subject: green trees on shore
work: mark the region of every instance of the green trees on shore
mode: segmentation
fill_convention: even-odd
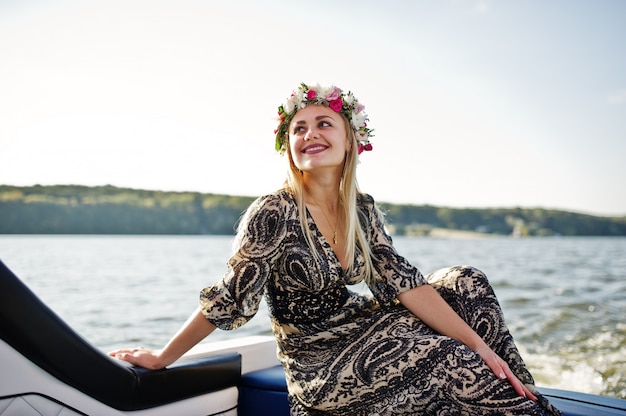
[[[254,198],[189,192],[167,192],[129,189],[110,186],[92,187],[67,185],[20,187],[0,185],[0,234],[153,234],[192,235],[201,234],[232,235],[238,220]],[[388,204],[382,203],[390,229],[395,235],[428,235],[435,229],[441,228],[499,235],[535,236],[540,235],[588,236],[626,236],[626,217],[608,218],[554,210],[524,208],[460,209],[444,207]]]
[[[0,186],[0,233],[9,234],[220,234],[224,235],[233,234],[234,226],[241,214],[254,198],[248,197],[236,197],[185,192],[164,192],[126,189],[109,186],[99,187],[67,186],[46,186],[20,187]]]

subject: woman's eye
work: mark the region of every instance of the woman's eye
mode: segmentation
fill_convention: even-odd
[[[323,122],[320,122],[319,126],[322,127],[330,127],[331,125],[330,123],[326,121],[321,121]]]

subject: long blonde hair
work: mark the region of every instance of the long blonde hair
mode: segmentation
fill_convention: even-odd
[[[340,222],[346,225],[346,242],[345,240],[347,258],[350,259],[347,272],[349,276],[352,272],[357,245],[363,254],[365,261],[363,276],[368,277],[373,274],[372,254],[366,234],[360,224],[357,206],[357,197],[360,193],[356,176],[356,169],[358,162],[358,144],[355,133],[348,119],[342,114],[344,121],[347,136],[350,142],[349,150],[346,154],[340,185],[339,196],[339,208]],[[289,139],[287,134],[286,152],[289,160],[289,168],[283,188],[294,196],[298,207],[300,224],[302,231],[309,246],[314,253],[319,254],[314,243],[312,234],[308,226],[303,177],[302,173],[296,166],[291,156]]]

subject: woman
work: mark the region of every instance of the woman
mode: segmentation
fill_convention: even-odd
[[[254,201],[239,225],[235,253],[229,261],[227,274],[215,286],[202,290],[200,306],[162,351],[134,349],[113,351],[110,355],[153,370],[169,365],[216,328],[236,329],[254,316],[263,295],[267,299],[281,362],[286,372],[292,414],[377,415],[403,414],[558,415],[558,411],[539,395],[505,325],[500,307],[484,274],[470,267],[453,267],[425,277],[396,252],[372,197],[357,190],[356,167],[360,153],[372,149],[368,119],[356,97],[333,86],[326,88],[302,84],[279,109],[279,123],[276,133],[276,148],[289,159],[288,176],[283,189]],[[356,295],[346,287],[365,280],[374,296]]]

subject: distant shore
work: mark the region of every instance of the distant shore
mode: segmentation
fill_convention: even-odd
[[[0,185],[0,234],[77,234],[148,235],[233,235],[238,221],[256,196],[235,196],[189,192],[169,192],[120,188],[109,186],[90,187],[73,185],[37,186],[23,187]],[[455,208],[426,205],[413,205],[391,204],[379,201],[391,234],[396,235],[458,239],[512,236],[626,236],[626,217],[604,217],[538,208]]]
[[[477,239],[500,238],[507,237],[503,235],[486,234],[488,233],[470,231],[466,231],[449,229],[439,228],[433,228],[426,237],[446,239]]]

